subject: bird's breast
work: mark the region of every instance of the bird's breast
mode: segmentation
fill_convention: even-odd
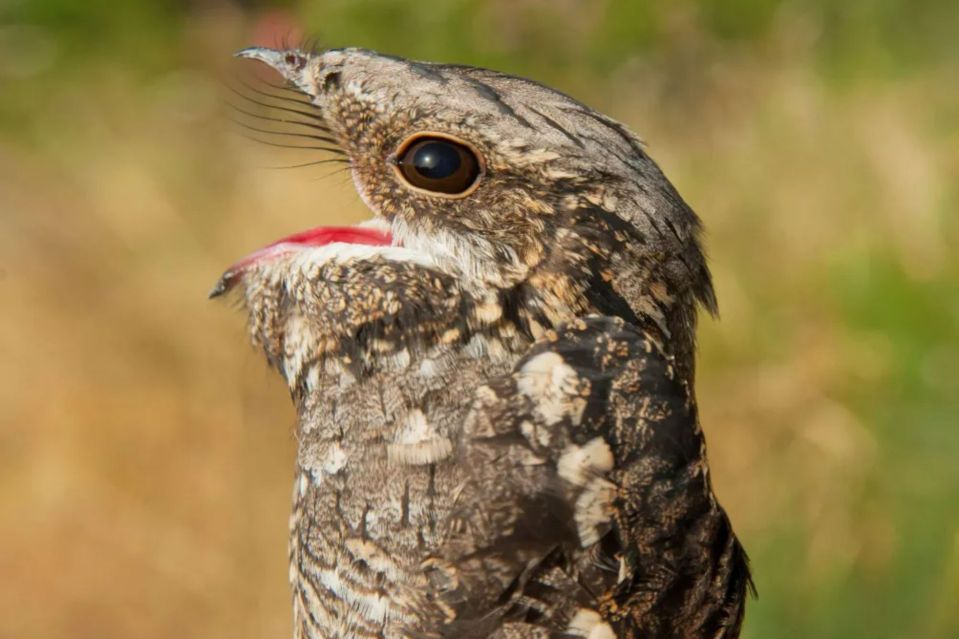
[[[317,387],[311,400],[301,404],[297,473],[291,529],[291,580],[294,588],[300,637],[326,636],[330,628],[339,628],[341,637],[393,637],[410,629],[434,627],[453,614],[441,595],[455,589],[457,576],[448,559],[471,553],[482,536],[464,533],[464,521],[470,521],[472,505],[461,498],[470,480],[469,470],[458,464],[457,440],[476,388],[491,378],[508,372],[516,358],[504,351],[493,356],[476,357],[482,346],[475,342],[456,351],[435,352],[406,362],[403,366],[344,384],[331,379]]]

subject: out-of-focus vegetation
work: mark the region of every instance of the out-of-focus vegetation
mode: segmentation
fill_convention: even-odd
[[[228,127],[221,78],[230,76],[230,52],[244,45],[315,34],[323,46],[361,45],[404,56],[491,66],[548,82],[627,123],[649,142],[650,150],[705,221],[723,318],[703,321],[698,386],[717,489],[752,557],[760,597],[747,608],[746,638],[943,638],[959,636],[959,115],[959,4],[951,0],[686,0],[674,2],[542,0],[412,2],[380,0],[226,1],[3,0],[0,17],[0,638],[284,637],[290,633],[284,545],[292,460],[292,410],[281,384],[246,343],[240,315],[205,300],[205,292],[232,259],[283,234],[309,226],[367,217],[346,176],[323,169],[263,170],[280,152],[244,143]]]

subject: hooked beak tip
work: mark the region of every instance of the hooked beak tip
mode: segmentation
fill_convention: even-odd
[[[284,62],[289,53],[285,51],[263,47],[247,47],[235,53],[233,57],[255,60],[261,62],[283,74],[284,68],[290,66]]]
[[[275,52],[275,50],[264,47],[247,47],[234,53],[234,57],[256,59],[263,59],[265,52]]]
[[[208,295],[208,299],[214,299],[219,297],[231,290],[236,281],[236,272],[232,270],[228,270],[222,275]]]

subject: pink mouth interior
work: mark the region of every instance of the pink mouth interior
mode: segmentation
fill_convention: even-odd
[[[260,260],[304,247],[319,247],[334,243],[345,243],[363,245],[386,246],[392,245],[392,237],[389,232],[369,227],[353,226],[330,226],[326,227],[318,227],[290,235],[274,242],[244,257],[229,268],[211,292],[209,297],[217,297],[230,289],[237,278],[248,266]]]
[[[230,271],[236,271],[266,256],[283,252],[288,249],[294,249],[298,247],[317,247],[335,243],[345,243],[367,245],[388,246],[392,244],[392,236],[388,232],[368,227],[348,226],[326,226],[311,229],[290,235],[274,242],[254,252],[242,259],[231,267]]]
[[[369,227],[347,226],[330,226],[326,227],[318,227],[297,233],[281,239],[268,246],[286,243],[314,246],[320,246],[336,242],[369,245],[390,245],[392,241],[391,235],[387,232]]]

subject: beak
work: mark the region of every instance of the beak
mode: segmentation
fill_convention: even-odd
[[[278,68],[285,55],[284,51],[262,47],[247,47],[235,53],[235,57],[259,60],[274,68]]]
[[[266,64],[278,72],[289,81],[299,85],[299,81],[309,59],[307,55],[295,49],[273,49],[265,47],[249,47],[234,53],[235,57],[257,60]]]

